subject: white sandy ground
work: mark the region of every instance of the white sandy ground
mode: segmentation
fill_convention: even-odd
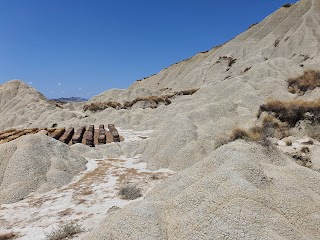
[[[117,127],[117,129],[119,133],[119,135],[124,137],[124,142],[132,142],[134,141],[148,139],[150,134],[151,134],[155,131],[153,130],[136,131],[132,129],[122,129],[121,127]]]
[[[108,214],[108,210],[113,206],[122,207],[132,202],[141,200],[143,197],[133,200],[122,200],[118,195],[119,190],[122,185],[129,184],[133,184],[142,189],[143,196],[157,184],[164,179],[175,173],[175,172],[165,169],[154,171],[146,170],[147,164],[140,161],[141,156],[138,155],[132,158],[127,158],[123,156],[117,159],[89,159],[86,165],[87,169],[78,176],[76,176],[70,184],[43,194],[32,194],[27,198],[17,203],[0,205],[0,234],[11,232],[15,232],[19,234],[17,239],[32,239],[34,240],[46,238],[45,233],[49,233],[60,225],[72,221],[79,223],[86,230],[82,233],[77,235],[75,239],[79,238],[92,229],[98,226]],[[132,130],[119,130],[120,134],[125,137],[127,142],[145,139],[152,130],[146,131],[136,132]]]

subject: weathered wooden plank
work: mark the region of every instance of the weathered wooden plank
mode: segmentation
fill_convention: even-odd
[[[46,131],[47,129],[48,133],[52,133],[57,129],[55,128],[47,128]]]
[[[94,125],[90,125],[88,129],[89,131],[94,132]]]
[[[81,143],[83,138],[84,133],[86,129],[85,127],[80,127],[76,132],[73,137],[72,140],[72,144]]]
[[[114,125],[115,124],[108,124],[108,128],[110,132],[113,137],[114,142],[120,142],[120,137],[118,132]]]
[[[37,133],[36,132],[40,129],[36,128],[32,128],[30,129],[26,129],[19,131],[16,132],[16,134],[12,135],[7,138],[2,140],[1,143],[4,143],[12,141],[20,137],[25,135]]]
[[[86,145],[93,147],[94,147],[94,125],[90,125],[86,135]]]
[[[106,132],[104,128],[100,128],[99,131],[98,143],[101,144],[106,144],[106,136],[105,132]]]
[[[20,133],[24,131],[25,130],[16,130],[14,131],[5,133],[0,136],[0,140],[3,140],[8,138],[12,136]]]
[[[64,143],[68,144],[72,138],[72,137],[74,133],[74,129],[75,128],[71,127],[61,136],[62,137],[58,140]]]
[[[61,129],[56,129],[52,134],[52,138],[56,139],[57,140],[61,138],[61,137],[65,132],[65,128],[59,128]]]
[[[7,129],[9,130],[5,130],[0,132],[0,136],[4,134],[17,131],[16,129]]]
[[[23,131],[27,134],[35,133],[39,131],[39,128],[32,128],[30,129],[26,129]]]

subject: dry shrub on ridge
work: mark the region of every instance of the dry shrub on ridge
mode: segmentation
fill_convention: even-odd
[[[260,125],[255,126],[248,129],[245,129],[237,127],[233,129],[232,133],[230,137],[230,141],[233,141],[237,139],[242,139],[261,143],[263,145],[270,145],[270,142],[268,140],[269,137],[276,137],[281,139],[282,138],[287,136],[287,125],[284,123],[282,123],[277,119],[270,115],[266,115],[262,120],[262,124]]]
[[[157,104],[161,103],[165,103],[163,104],[167,105],[171,104],[170,97],[171,99],[172,95],[164,95],[162,96],[155,96],[139,97],[134,100],[130,102],[124,102],[123,106],[122,107],[123,109],[127,109],[132,107],[132,106],[138,102],[143,101],[149,102],[153,102]]]
[[[292,6],[292,4],[288,3],[286,5],[285,3],[282,7],[284,8],[288,8]]]
[[[247,130],[239,127],[235,127],[237,128],[233,129],[232,133],[230,137],[230,140],[233,141],[237,139],[251,140],[254,141],[258,140],[260,137],[257,133],[256,131]]]
[[[267,103],[260,106],[260,113],[263,112],[273,113],[275,117],[279,119],[282,123],[283,122],[289,123],[292,127],[299,121],[305,119],[307,113],[312,116],[308,116],[309,120],[312,120],[312,122],[320,122],[320,100],[315,100],[311,101],[295,99],[291,100],[283,100],[269,99]]]
[[[294,93],[300,93],[304,94],[306,91],[316,89],[314,88],[320,87],[320,71],[312,70],[307,70],[309,71],[305,71],[303,75],[299,76],[300,77],[292,78],[288,79],[288,88],[289,92]]]
[[[108,108],[121,109],[129,109],[135,104],[138,102],[144,102],[155,103],[156,106],[150,108],[156,108],[160,103],[164,103],[166,105],[172,104],[170,99],[175,97],[179,95],[192,95],[200,89],[187,89],[189,90],[184,90],[172,93],[172,94],[158,96],[154,96],[138,97],[132,101],[127,101],[122,104],[118,102],[105,102],[95,103],[85,104],[83,108],[84,112],[88,110],[92,112],[102,111]]]
[[[114,109],[121,107],[121,104],[117,102],[99,102],[101,103],[97,103],[85,104],[83,108],[84,111],[89,110],[93,112],[104,110],[107,108],[116,108]]]

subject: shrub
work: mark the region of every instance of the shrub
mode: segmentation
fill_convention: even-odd
[[[16,237],[17,237],[18,234],[16,233],[11,232],[9,233],[0,234],[0,240],[7,240],[12,239]]]
[[[292,4],[288,3],[286,5],[285,3],[282,7],[284,8],[288,8],[292,6]]]
[[[246,140],[257,141],[261,139],[261,132],[259,129],[259,127],[254,127],[247,130],[237,127],[232,132],[231,137],[230,135],[230,140],[233,141],[237,139],[242,139]]]
[[[309,153],[310,151],[308,147],[302,147],[301,150],[301,152],[305,153]]]
[[[285,142],[286,146],[292,146],[292,140],[291,139],[287,139]]]
[[[266,115],[262,120],[262,124],[250,128],[250,129],[246,130],[238,127],[233,130],[229,140],[233,141],[237,139],[241,139],[258,142],[263,145],[268,146],[270,145],[270,141],[268,141],[269,136],[270,137],[275,137],[282,138],[286,136],[287,136],[287,125],[283,123],[282,123],[278,120],[270,115]]]
[[[276,118],[280,119],[280,121],[285,122],[293,126],[299,121],[303,119],[307,118],[313,122],[320,122],[320,100],[309,101],[296,99],[292,100],[281,100],[269,99],[267,103],[260,106],[260,113],[263,112],[273,113]]]
[[[127,185],[120,188],[119,194],[122,199],[129,200],[133,200],[138,198],[142,196],[141,191],[141,189],[133,185]]]
[[[46,239],[49,240],[58,240],[68,238],[73,236],[83,231],[84,231],[80,225],[79,224],[72,221],[72,222],[67,223],[58,227],[59,228],[55,228],[49,233],[45,233]]]
[[[155,96],[139,97],[134,100],[130,102],[125,102],[122,107],[123,109],[127,109],[132,107],[132,106],[138,102],[143,101],[152,103],[153,102],[157,104],[158,105],[160,103],[165,103],[165,105],[167,105],[171,104],[171,102],[169,98],[173,97],[173,95],[166,95],[162,96]]]
[[[89,110],[93,112],[95,112],[107,109],[108,108],[120,108],[121,106],[121,104],[117,102],[102,102],[98,103],[93,103],[84,105],[83,109],[84,111]]]
[[[249,139],[249,134],[247,130],[237,127],[238,128],[233,129],[232,133],[230,137],[230,140],[233,141],[239,139]]]
[[[300,93],[304,94],[306,91],[316,89],[314,88],[320,87],[320,71],[310,70],[306,71],[305,71],[303,75],[295,78],[292,78],[288,79],[288,88],[289,92],[294,93]]]
[[[173,98],[178,95],[192,95],[200,89],[196,89],[191,89],[175,92],[171,94],[158,96],[154,96],[138,97],[132,101],[127,101],[122,104],[118,102],[105,102],[95,103],[85,104],[83,108],[84,112],[88,110],[94,112],[100,111],[104,110],[108,108],[121,109],[129,109],[135,104],[138,102],[145,102],[154,103],[157,105],[155,106],[151,106],[151,108],[156,108],[160,103],[164,103],[166,105],[172,104],[170,99]]]
[[[259,23],[255,23],[251,25],[250,25],[248,29],[249,29],[258,24]]]

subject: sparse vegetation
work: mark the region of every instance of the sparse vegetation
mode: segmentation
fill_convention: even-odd
[[[11,232],[9,233],[0,234],[0,240],[7,240],[12,239],[16,237],[17,237],[18,234],[16,233]]]
[[[187,89],[189,90],[184,90],[172,93],[167,95],[155,96],[139,97],[130,102],[128,101],[123,103],[123,104],[116,102],[107,102],[93,103],[84,105],[83,110],[86,111],[88,110],[94,112],[100,111],[104,110],[108,108],[121,109],[129,109],[135,104],[139,102],[144,102],[149,103],[151,104],[150,108],[156,108],[160,103],[164,103],[166,105],[172,104],[170,99],[180,95],[193,95],[196,91],[197,93],[198,89]]]
[[[309,148],[305,147],[304,147],[300,149],[300,151],[293,154],[292,157],[298,164],[305,167],[309,167],[309,169],[312,165],[312,161],[311,161]]]
[[[308,147],[302,147],[301,150],[301,152],[305,153],[309,153],[310,151]]]
[[[310,56],[305,54],[301,54],[298,56],[302,57],[302,61],[300,62],[303,62],[311,58],[310,57]]]
[[[304,94],[306,91],[316,89],[314,88],[320,87],[320,71],[312,70],[307,70],[309,71],[305,71],[303,75],[296,78],[291,78],[287,81],[288,83],[288,88],[289,92],[294,93],[300,93]]]
[[[279,45],[280,41],[281,40],[276,39],[278,40],[275,40],[274,45],[274,47],[277,47]]]
[[[135,104],[139,102],[144,102],[155,103],[157,105],[161,103],[165,103],[163,104],[167,105],[171,104],[171,102],[169,98],[174,97],[171,95],[165,95],[163,96],[153,96],[143,97],[139,97],[134,100],[130,102],[124,102],[122,106],[122,109],[128,109],[132,107]]]
[[[133,200],[138,198],[142,196],[141,191],[141,189],[133,185],[126,185],[120,188],[119,194],[122,199],[129,200]]]
[[[286,5],[285,3],[282,7],[284,8],[288,8],[292,6],[292,4],[288,3]]]
[[[230,140],[233,141],[237,139],[251,140],[255,141],[258,140],[260,136],[255,135],[253,130],[252,132],[251,129],[247,130],[244,129],[239,127],[235,127],[237,128],[233,129],[232,133],[230,137]]]
[[[286,139],[285,142],[286,146],[292,146],[292,140],[290,139]]]
[[[77,223],[72,221],[72,222],[67,223],[58,227],[59,228],[55,228],[49,233],[45,233],[46,239],[49,240],[59,240],[69,238],[83,231],[84,231],[81,226]]]
[[[100,111],[104,110],[108,108],[114,108],[116,109],[121,107],[121,104],[117,102],[101,102],[97,103],[85,104],[83,108],[84,111],[89,110],[93,112]]]
[[[287,130],[287,125],[284,123],[282,123],[277,119],[270,115],[266,115],[262,120],[262,124],[260,125],[255,126],[249,129],[245,129],[237,127],[233,130],[229,140],[233,141],[237,139],[243,139],[245,140],[258,142],[262,144],[263,145],[270,145],[270,142],[268,140],[269,137],[275,137],[282,138],[288,135]]]
[[[228,70],[231,66],[232,68],[232,66],[236,61],[236,59],[232,57],[224,56],[221,57],[221,55],[216,63],[220,63],[222,59],[223,60],[226,60],[228,63],[228,68],[229,66]]]
[[[299,120],[307,119],[314,123],[316,122],[320,122],[320,100],[309,101],[296,99],[292,100],[280,100],[270,99],[267,103],[260,106],[260,110],[259,115],[263,112],[267,112],[273,115],[281,121],[289,124],[293,127]]]
[[[251,25],[250,25],[248,29],[249,29],[258,24],[259,23],[255,23]]]

